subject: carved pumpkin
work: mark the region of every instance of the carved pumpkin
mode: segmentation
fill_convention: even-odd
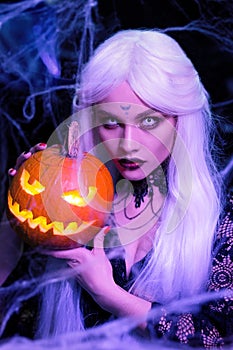
[[[22,164],[11,182],[8,193],[8,206],[7,215],[14,230],[29,244],[33,246],[37,245],[57,249],[65,249],[86,244],[90,241],[105,223],[111,209],[113,197],[113,187],[112,178],[107,168],[99,159],[88,153],[84,153],[82,159],[80,160],[62,155],[61,147],[56,145],[34,154]]]

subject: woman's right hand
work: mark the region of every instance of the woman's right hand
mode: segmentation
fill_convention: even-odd
[[[45,143],[39,143],[34,146],[30,148],[30,149],[27,153],[25,152],[21,153],[18,158],[17,157],[16,163],[14,167],[9,169],[7,174],[13,177],[17,172],[17,171],[23,162],[30,158],[32,154],[36,152],[41,151],[47,148],[47,144]]]

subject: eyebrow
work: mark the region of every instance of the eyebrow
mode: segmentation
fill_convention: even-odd
[[[94,110],[95,116],[97,114],[101,114],[105,116],[111,116],[116,118],[120,118],[118,116],[113,114],[113,113],[100,109],[96,109]]]
[[[159,113],[163,115],[162,113],[157,110],[155,110],[151,108],[149,108],[149,109],[143,112],[138,114],[137,117],[137,118],[141,118],[142,117],[147,116],[154,113]]]

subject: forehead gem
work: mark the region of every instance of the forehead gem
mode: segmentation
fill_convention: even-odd
[[[131,107],[131,105],[120,105],[120,107],[125,113],[127,115],[129,110]]]

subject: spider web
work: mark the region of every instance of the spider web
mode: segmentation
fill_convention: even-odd
[[[1,212],[4,210],[6,193],[8,185],[7,169],[14,164],[17,156],[38,142],[46,142],[51,133],[62,121],[70,116],[73,93],[79,82],[79,74],[84,63],[88,60],[97,44],[117,30],[133,27],[159,27],[176,38],[194,58],[197,52],[202,57],[197,50],[199,38],[215,49],[211,51],[225,57],[227,65],[232,66],[232,53],[233,49],[232,34],[233,3],[227,1],[218,0],[208,1],[155,1],[129,1],[128,7],[116,1],[72,0],[28,0],[23,1],[0,3],[0,132],[1,142],[0,146],[1,164],[0,178]],[[121,334],[129,332],[131,322],[122,321],[93,332],[88,339],[78,334],[64,336],[57,340],[34,342],[24,339],[15,338],[1,345],[1,349],[28,349],[34,346],[39,349],[47,347],[61,349],[76,349],[80,340],[80,349],[89,349],[94,344],[103,350],[111,343],[111,349],[128,348],[134,345],[134,349],[154,349],[155,344],[143,342],[132,343],[133,339],[125,337],[125,342],[122,342]],[[39,281],[36,277],[29,281],[22,280],[6,288],[0,288],[0,299],[6,301],[1,310],[6,316],[1,320],[2,332],[8,319],[20,307],[21,303],[37,293],[46,281]],[[224,124],[221,129],[228,143],[225,163],[228,167],[228,173],[232,169],[231,158],[233,128],[230,114],[232,106],[233,72],[229,69],[224,77],[224,96],[218,90],[215,96],[214,107],[217,114],[221,113],[225,115]],[[212,87],[212,76],[218,74],[213,64],[208,76]],[[210,60],[201,66],[197,60],[196,65],[205,73],[205,69],[209,69]],[[158,342],[160,349],[166,349],[167,345]],[[135,7],[136,15],[132,14],[132,6]],[[57,275],[50,279],[60,279]],[[190,40],[195,33],[195,40]],[[196,46],[191,45],[195,42]]]

